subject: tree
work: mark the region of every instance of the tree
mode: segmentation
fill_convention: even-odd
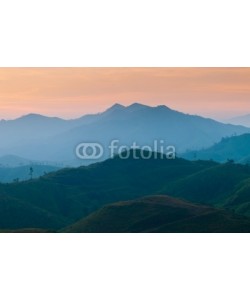
[[[33,167],[30,167],[30,173],[29,171],[30,180],[34,179],[33,178],[33,174],[34,172]]]

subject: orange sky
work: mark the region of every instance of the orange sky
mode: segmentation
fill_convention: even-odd
[[[231,116],[250,113],[250,68],[0,68],[0,118],[12,118],[29,113],[38,113],[69,118],[83,115],[87,113],[100,112],[115,103],[120,103],[126,105],[136,102],[152,105],[164,104],[180,111],[219,118],[226,118]]]

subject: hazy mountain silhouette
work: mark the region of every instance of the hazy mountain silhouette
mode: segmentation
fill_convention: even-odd
[[[33,160],[29,159],[14,155],[2,155],[4,156],[0,156],[0,167],[7,168],[14,168],[24,166],[32,165],[32,164],[44,166],[54,166],[57,168],[69,167],[69,164],[61,162],[49,161]],[[71,165],[74,166],[74,164]]]
[[[232,124],[236,125],[240,125],[248,127],[250,127],[250,114],[245,115],[236,117],[226,120],[226,122]]]
[[[0,150],[0,155],[16,155],[34,160],[62,161],[71,164],[76,164],[75,148],[77,144],[84,142],[97,142],[102,144],[107,147],[112,139],[116,139],[120,140],[120,144],[130,146],[134,142],[141,146],[148,145],[152,145],[154,140],[164,140],[166,146],[171,145],[175,146],[178,153],[184,152],[188,149],[198,149],[211,146],[215,143],[220,141],[221,138],[250,132],[249,128],[227,124],[223,124],[213,120],[197,116],[185,114],[171,109],[165,106],[150,107],[142,104],[135,103],[127,107],[117,104],[102,113],[84,116],[74,120],[65,120],[58,118],[52,118],[34,114],[28,115],[12,121],[2,121],[0,124],[0,136],[2,143]],[[79,161],[78,164],[83,164],[85,161]]]
[[[131,106],[125,107],[119,105],[115,105],[105,112],[92,118],[92,122],[72,129],[65,133],[56,136],[50,142],[53,148],[60,147],[61,160],[68,159],[69,156],[74,157],[74,153],[72,150],[78,143],[86,141],[91,142],[99,142],[107,148],[111,140],[118,139],[121,145],[126,145],[130,146],[134,142],[141,146],[148,145],[152,145],[154,140],[164,140],[166,146],[171,145],[176,147],[177,152],[183,152],[189,149],[198,149],[210,146],[219,141],[223,137],[249,132],[250,129],[239,126],[228,125],[217,122],[211,119],[208,119],[197,116],[189,115],[172,110],[165,106],[151,107],[135,103]],[[51,159],[55,159],[52,152]]]
[[[30,180],[31,176],[30,172],[30,168],[32,168],[32,179],[37,178],[51,172],[55,172],[61,168],[53,166],[45,165],[40,165],[32,164],[30,165],[25,165],[17,167],[1,167],[0,165],[0,183],[10,183],[14,181],[21,181]]]
[[[22,166],[29,165],[34,162],[29,160],[18,156],[12,155],[5,155],[0,157],[0,167],[11,168]]]
[[[226,162],[232,160],[239,163],[250,163],[250,134],[244,134],[244,135],[229,137],[231,138],[223,138],[220,142],[209,148],[198,151],[191,151],[186,153],[181,156],[184,158],[194,160],[200,159],[205,160],[214,160],[220,162]]]

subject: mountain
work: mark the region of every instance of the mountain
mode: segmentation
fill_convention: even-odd
[[[127,107],[117,104],[102,113],[84,116],[74,120],[66,120],[41,116],[32,114],[12,121],[4,121],[0,122],[0,136],[2,143],[0,150],[0,155],[15,155],[23,157],[27,157],[31,160],[40,161],[50,161],[66,163],[72,165],[79,165],[92,163],[94,161],[87,161],[77,160],[75,152],[76,146],[83,142],[89,142],[100,143],[105,149],[104,155],[101,160],[108,158],[110,153],[108,147],[112,140],[118,139],[120,146],[131,146],[134,141],[140,146],[152,146],[155,140],[163,140],[165,147],[174,146],[178,154],[184,152],[188,149],[193,150],[211,146],[215,143],[220,141],[222,137],[229,137],[235,134],[238,135],[250,132],[249,128],[220,123],[213,120],[197,116],[185,114],[171,109],[163,105],[155,107],[151,107],[137,103],[135,103]],[[160,149],[152,149],[156,152]]]
[[[5,155],[0,157],[0,167],[9,168],[11,168],[21,166],[30,165],[32,162],[29,160],[18,156],[12,155]]]
[[[105,151],[103,159],[109,157],[109,152],[108,148],[111,140],[119,140],[119,146],[124,145],[130,147],[135,141],[138,146],[149,146],[155,151],[159,151],[159,149],[154,149],[153,146],[155,140],[162,140],[165,147],[173,145],[178,153],[184,152],[188,149],[199,149],[210,146],[220,141],[222,137],[232,136],[234,134],[238,135],[243,133],[250,132],[250,129],[239,126],[227,125],[208,119],[197,116],[188,115],[172,110],[166,106],[150,107],[138,104],[134,104],[127,107],[121,107],[109,110],[108,114],[101,115],[98,120],[90,124],[71,129],[67,134],[57,136],[49,143],[55,148],[60,144],[60,159],[63,160],[71,155],[73,160],[74,153],[71,149],[81,142],[95,142],[99,143],[104,147]]]
[[[58,132],[62,132],[70,127],[70,122],[59,118],[53,117],[48,117],[37,114],[30,114],[23,116],[14,120],[0,120],[0,136],[2,141],[4,140],[5,143],[14,143],[23,139],[26,141],[29,139],[36,139],[51,136],[58,133]]]
[[[32,160],[14,155],[3,155],[5,156],[0,156],[0,168],[14,168],[24,166],[36,165],[47,166],[54,166],[59,169],[67,166],[68,166],[66,161],[64,165],[64,163],[48,161],[40,161]]]
[[[0,232],[8,232],[12,230],[15,232],[21,229],[29,228],[29,230],[34,227],[33,231],[42,231],[40,228],[48,230],[50,227],[54,230],[58,229],[67,224],[56,215],[32,205],[25,201],[22,201],[18,199],[9,197],[1,194],[0,201]]]
[[[226,123],[228,123],[236,125],[241,125],[246,127],[250,127],[250,114],[245,115],[236,117],[226,120]]]
[[[237,215],[225,210],[194,204],[170,197],[166,196],[160,196],[156,195],[134,200],[133,201],[119,202],[105,206],[96,212],[72,225],[63,230],[71,233],[173,233],[177,232],[190,233],[213,233],[217,232],[221,233],[230,232],[250,232],[250,219]]]
[[[204,206],[224,211],[220,228],[216,226],[216,231],[227,231],[223,226],[226,217],[230,220],[235,220],[234,212],[248,218],[250,217],[250,166],[231,163],[221,164],[211,161],[189,161],[179,158],[171,160],[156,153],[149,159],[143,159],[148,153],[137,150],[130,150],[128,159],[122,159],[118,156],[100,163],[73,169],[63,169],[34,180],[9,184],[0,184],[0,197],[3,201],[2,214],[9,217],[0,227],[0,231],[17,230],[37,230],[62,231],[87,217],[110,204],[143,198],[149,195],[164,195],[169,197],[182,199],[197,206]],[[212,230],[212,224],[203,219],[204,225],[201,231]],[[36,224],[32,209],[35,215],[49,216],[50,220],[39,218]],[[16,207],[24,212],[23,219],[20,214],[16,221]],[[151,226],[146,225],[145,231],[153,230]],[[219,226],[219,220],[212,217],[215,223]],[[145,219],[149,218],[148,211],[145,211]],[[238,229],[228,227],[229,231]],[[27,218],[33,218],[29,224]],[[183,219],[183,225],[188,221]],[[196,224],[193,230],[198,230]],[[133,156],[135,151],[137,159]],[[180,232],[184,230],[182,225]]]
[[[189,148],[199,149],[208,145],[212,145],[223,137],[241,133],[250,132],[249,129],[239,126],[226,125],[215,121],[197,116],[189,115],[175,111],[165,106],[151,107],[135,103],[127,107],[124,107],[117,104],[106,112],[97,120],[87,126],[81,126],[70,131],[71,137],[75,136],[77,141],[84,139],[99,142],[105,145],[113,139],[119,139],[122,144],[129,145],[135,141],[140,145],[152,145],[154,140],[164,140],[167,145],[172,145],[176,147],[178,152],[182,152]],[[189,137],[192,133],[192,138]]]
[[[12,155],[8,155],[0,157],[0,183],[10,183],[14,181],[22,181],[30,179],[30,167],[33,167],[33,171],[32,178],[37,178],[47,173],[54,172],[66,166],[60,164],[53,165],[48,162],[31,161],[27,159],[17,156]]]
[[[126,161],[117,157],[112,159],[86,167],[82,167],[74,169],[64,169],[57,172],[48,174],[36,180],[16,183],[6,185],[4,184],[0,185],[0,195],[8,195],[9,198],[19,199],[20,201],[46,211],[51,214],[55,214],[66,223],[70,224],[78,219],[84,217],[105,205],[109,203],[133,199],[150,194],[154,194],[159,190],[163,188],[168,181],[170,182],[194,173],[206,168],[211,167],[214,163],[207,162],[199,163],[195,163],[183,160],[151,159],[148,160],[131,158]]]
[[[220,162],[227,162],[228,160],[232,160],[239,163],[250,163],[250,134],[244,134],[244,135],[229,137],[231,138],[223,138],[220,142],[209,148],[198,151],[190,151],[183,154],[182,155],[183,158],[194,160],[200,159],[205,160],[212,160]]]
[[[19,181],[30,180],[30,168],[32,167],[33,171],[32,174],[32,178],[37,178],[51,172],[55,172],[55,171],[59,170],[59,167],[45,165],[29,164],[31,165],[27,165],[16,167],[0,167],[0,182],[3,183],[10,183],[14,181]]]

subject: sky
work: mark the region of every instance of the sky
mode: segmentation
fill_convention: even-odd
[[[115,103],[127,105],[137,102],[153,106],[164,105],[176,110],[192,114],[197,114],[223,120],[231,117],[250,113],[250,68],[0,68],[0,119],[12,119],[30,113],[35,113],[66,118],[78,117],[88,113],[95,113],[103,111]]]

